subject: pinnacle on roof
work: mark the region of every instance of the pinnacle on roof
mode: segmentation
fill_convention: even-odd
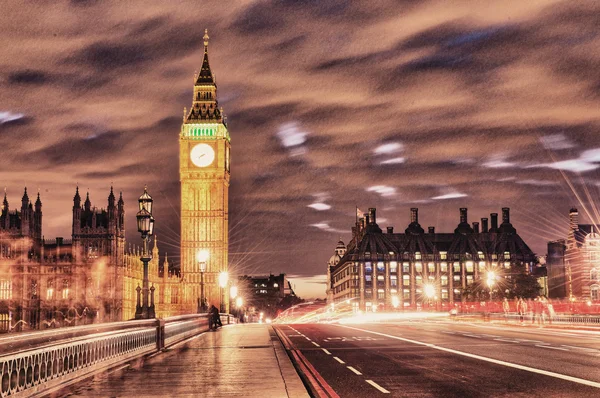
[[[6,188],[5,186],[4,193],[4,197],[3,204],[5,209],[8,209],[7,192]]]
[[[29,202],[29,198],[27,193],[27,189],[25,186],[24,193],[22,198],[22,202],[26,204],[27,203]]]
[[[38,189],[37,198],[35,204],[36,208],[39,207],[43,206],[42,205],[40,197],[40,193]]]
[[[210,68],[208,57],[208,40],[209,38],[207,29],[205,29],[205,33],[203,38],[204,40],[204,49],[203,60],[201,68],[196,80],[196,85],[215,85],[215,81],[214,76]]]
[[[120,193],[120,197],[118,203],[119,205],[123,205],[124,203],[122,194],[122,190]]]

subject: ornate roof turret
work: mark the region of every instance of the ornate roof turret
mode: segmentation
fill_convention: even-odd
[[[210,68],[208,57],[208,42],[209,36],[206,28],[204,38],[204,51],[202,65],[199,73],[194,78],[193,102],[192,106],[186,116],[184,117],[185,123],[196,123],[203,121],[218,123],[223,123],[223,113],[218,104],[216,92],[216,79]]]
[[[115,201],[115,196],[113,191],[113,187],[111,184],[110,193],[108,197],[108,203],[109,207],[114,207]]]
[[[118,199],[118,204],[119,206],[123,206],[124,204],[123,198],[122,195],[122,190],[120,193],[119,201]]]
[[[74,207],[77,208],[81,207],[81,198],[79,192],[78,187],[77,185],[75,195],[73,199],[74,203]]]
[[[215,85],[216,83],[214,77],[210,68],[208,57],[208,42],[209,38],[207,29],[205,29],[205,33],[203,38],[204,40],[204,50],[202,66],[200,71],[196,79],[196,85]]]
[[[4,197],[2,209],[3,212],[8,210],[9,207],[7,199],[7,191],[5,187],[4,192]]]
[[[22,199],[22,207],[23,209],[27,208],[27,207],[29,203],[29,199],[27,191],[27,189],[25,186],[24,193]]]
[[[90,211],[91,209],[91,203],[89,197],[89,190],[86,195],[86,199],[84,203],[84,207],[86,211]]]
[[[35,204],[36,211],[40,211],[42,206],[42,201],[41,203],[40,194],[38,190],[37,197]]]

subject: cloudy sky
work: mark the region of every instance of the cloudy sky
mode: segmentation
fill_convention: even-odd
[[[89,193],[94,206],[105,207],[111,183],[125,195],[129,241],[139,240],[135,228],[135,200],[146,182],[155,200],[159,246],[176,262],[179,227],[178,139],[184,105],[190,107],[194,72],[201,64],[203,30],[208,27],[210,64],[217,77],[219,101],[227,113],[232,142],[232,179],[230,202],[232,268],[241,273],[288,273],[303,297],[324,296],[325,265],[339,237],[348,242],[357,207],[377,207],[380,225],[403,230],[408,223],[409,207],[419,207],[422,226],[436,225],[437,231],[451,231],[458,222],[458,207],[468,207],[470,222],[510,206],[513,224],[537,254],[544,254],[546,242],[565,235],[569,206],[578,206],[584,218],[600,218],[593,203],[600,204],[600,3],[593,1],[304,0],[268,1],[45,1],[4,2],[0,14],[0,184],[5,184],[12,209],[18,205],[24,186],[42,192],[45,237],[70,236],[72,198],[76,184]]]

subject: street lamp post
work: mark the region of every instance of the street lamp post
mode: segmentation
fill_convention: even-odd
[[[143,284],[141,290],[142,297],[141,306],[139,297],[140,293],[139,285],[137,290],[138,298],[135,316],[136,319],[144,319],[155,318],[155,313],[154,300],[149,304],[149,290],[148,263],[152,258],[148,250],[148,243],[149,237],[153,235],[154,231],[154,219],[152,215],[152,206],[153,202],[152,198],[147,191],[147,187],[145,187],[144,192],[139,199],[139,210],[136,216],[137,220],[138,230],[141,234],[143,245],[143,251],[140,259],[143,264]]]
[[[226,311],[225,300],[225,289],[228,283],[228,274],[226,271],[222,271],[219,275],[219,283],[221,290],[221,295],[220,312],[223,313]]]
[[[196,255],[196,257],[198,262],[201,275],[201,291],[200,304],[198,310],[199,313],[205,313],[207,309],[205,301],[204,284],[204,274],[206,271],[207,265],[207,261],[209,257],[209,250],[199,250]]]

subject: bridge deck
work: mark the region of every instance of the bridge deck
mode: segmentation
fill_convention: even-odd
[[[92,380],[79,384],[61,392],[71,397],[86,396],[136,397],[149,396],[175,396],[230,397],[234,396],[257,397],[308,397],[306,390],[270,325],[242,324],[222,328],[216,332],[206,332],[181,345],[175,347],[146,360],[144,364],[137,368],[129,368],[96,377]]]

